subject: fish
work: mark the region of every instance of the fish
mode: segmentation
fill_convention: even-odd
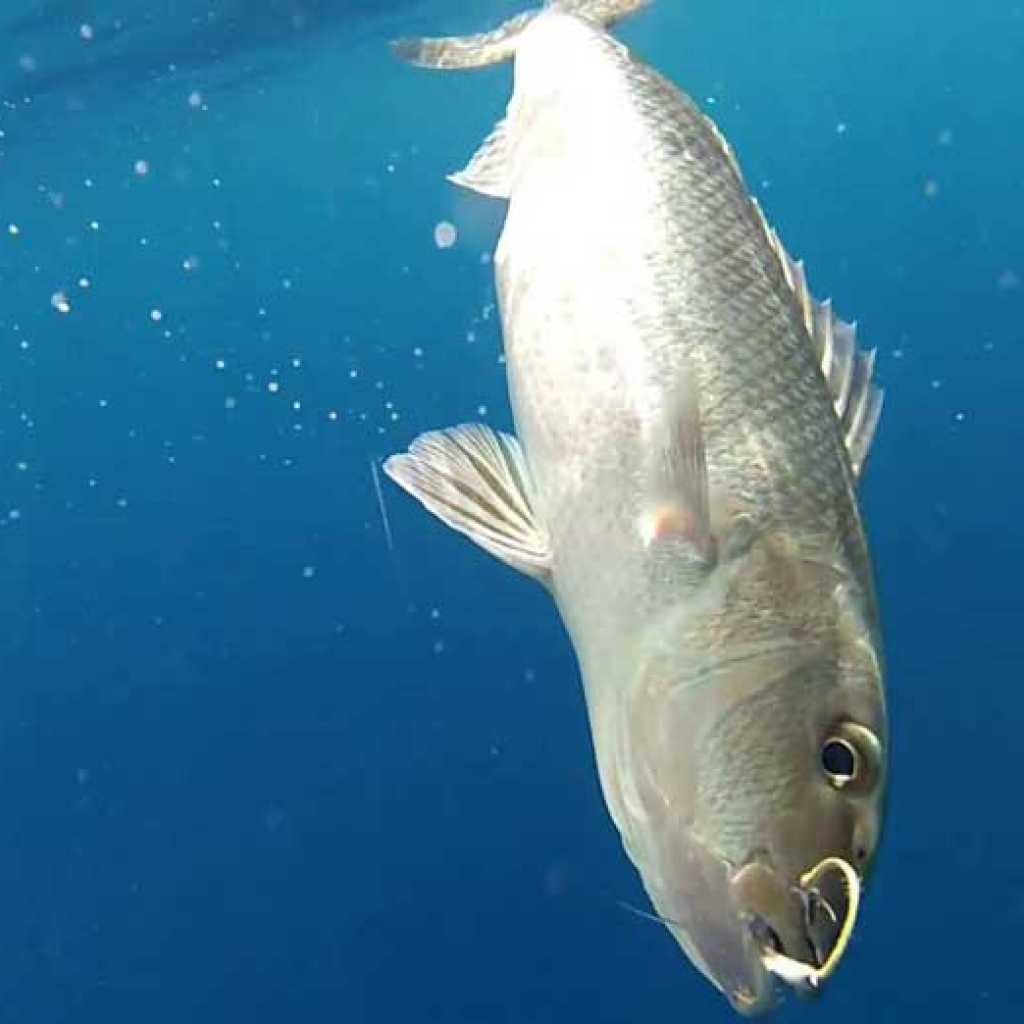
[[[550,591],[576,654],[604,802],[655,911],[690,961],[745,1016],[776,1007],[786,992],[820,993],[848,948],[883,827],[889,743],[881,621],[858,487],[881,414],[882,392],[874,381],[875,352],[860,349],[854,328],[811,294],[802,263],[792,258],[744,182],[737,158],[717,126],[690,97],[611,35],[612,24],[646,5],[642,0],[553,0],[490,31],[467,37],[398,40],[394,52],[417,66],[457,69],[514,61],[514,81],[505,115],[452,183],[508,203],[493,261],[515,435],[472,422],[425,433],[383,464],[388,476],[446,524]]]

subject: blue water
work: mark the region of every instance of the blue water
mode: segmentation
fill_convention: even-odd
[[[0,17],[0,950],[0,1021],[37,1024],[282,1022],[541,1024],[733,1020],[726,1002],[686,963],[666,932],[619,907],[646,904],[599,796],[573,656],[547,596],[441,526],[382,479],[390,547],[370,465],[426,429],[475,419],[510,427],[490,265],[502,208],[445,184],[500,116],[510,84],[508,67],[455,76],[417,72],[390,60],[384,41],[400,33],[481,30],[518,11],[518,0],[399,2],[140,0],[133,4],[8,0]],[[663,0],[620,35],[704,104],[732,140],[749,181],[820,295],[830,295],[878,354],[888,400],[863,491],[885,614],[893,721],[892,785],[887,835],[853,947],[820,1003],[788,1002],[781,1019],[1008,1021],[1023,1010],[1024,868],[1020,781],[1024,324],[1024,8],[996,0],[972,5]],[[437,223],[456,225],[455,246],[435,245]]]

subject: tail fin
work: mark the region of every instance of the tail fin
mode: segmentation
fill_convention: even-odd
[[[466,36],[434,38],[415,38],[398,40],[392,44],[393,51],[399,58],[418,66],[439,69],[460,69],[481,67],[512,59],[519,36],[526,27],[542,10],[538,9],[525,12],[509,20],[490,32]],[[575,15],[604,26],[610,25],[647,6],[652,0],[546,0],[546,7]]]

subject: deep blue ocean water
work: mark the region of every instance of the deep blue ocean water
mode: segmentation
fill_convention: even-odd
[[[680,955],[667,932],[619,906],[647,906],[599,795],[574,658],[547,595],[444,528],[381,478],[390,546],[370,466],[423,430],[475,419],[510,427],[489,263],[503,208],[446,184],[503,112],[511,79],[508,67],[455,76],[411,70],[390,58],[385,42],[398,34],[481,30],[519,11],[518,0],[267,0],[7,0],[0,19],[0,1022],[39,1024],[282,1022],[509,1024],[731,1021],[732,1010]],[[888,829],[852,949],[820,1002],[787,1002],[781,1020],[1014,1021],[1024,1009],[1024,830],[1020,784],[1024,349],[1024,7],[1008,0],[968,5],[662,0],[619,34],[715,115],[788,248],[806,260],[811,283],[877,347],[887,404],[862,492],[885,614],[893,737]],[[456,245],[438,247],[435,225],[454,224]]]

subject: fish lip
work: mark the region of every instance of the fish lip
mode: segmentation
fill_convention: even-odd
[[[802,874],[797,884],[788,888],[802,908],[801,938],[810,956],[809,960],[797,955],[795,950],[788,950],[773,925],[770,916],[753,913],[748,916],[752,942],[758,950],[761,965],[770,975],[804,995],[816,995],[837,967],[844,954],[856,922],[859,907],[861,879],[855,869],[842,858],[831,856],[824,859]]]

